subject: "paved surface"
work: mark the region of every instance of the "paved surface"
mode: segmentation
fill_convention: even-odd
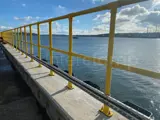
[[[42,118],[40,114],[38,112],[38,107],[37,107],[35,99],[34,99],[31,97],[26,97],[28,98],[23,98],[19,100],[17,100],[13,102],[7,103],[9,104],[1,105],[0,108],[0,119],[3,120],[42,120]]]
[[[127,120],[127,119],[118,113],[114,111],[113,110],[114,114],[113,117],[109,118],[107,117],[103,114],[99,112],[99,110],[102,106],[103,104],[79,88],[75,86],[74,85],[74,89],[70,90],[66,89],[67,82],[64,78],[57,74],[54,75],[56,76],[49,76],[49,69],[43,66],[41,68],[37,67],[38,65],[37,61],[31,62],[29,61],[31,60],[29,57],[27,58],[19,52],[14,49],[9,45],[5,45],[5,47],[8,51],[14,57],[11,59],[15,59],[15,63],[18,62],[20,71],[26,71],[20,73],[24,75],[25,76],[27,76],[25,80],[29,85],[31,87],[32,91],[35,91],[35,95],[37,95],[37,99],[40,98],[41,104],[46,104],[46,108],[50,116],[54,115],[56,116],[60,116],[60,117],[65,115],[66,117],[68,116],[75,120]],[[53,106],[51,104],[52,102],[55,106]],[[37,88],[34,86],[38,86]],[[40,91],[37,89],[41,89]],[[45,98],[44,100],[41,98]],[[66,120],[65,118],[62,120]],[[54,107],[57,106],[59,107],[57,108],[58,107]],[[28,76],[26,75],[29,74]],[[50,102],[45,102],[48,101]],[[60,111],[62,112],[57,112]]]
[[[40,108],[28,87],[25,83],[21,77],[18,72],[15,71],[10,62],[6,57],[1,48],[0,46],[0,120],[43,120],[44,118],[44,116]],[[48,120],[48,118],[44,119],[47,120]]]

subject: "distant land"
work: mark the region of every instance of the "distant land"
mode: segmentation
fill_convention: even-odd
[[[160,38],[160,33],[117,33],[116,32],[115,37],[121,37],[134,38]],[[100,34],[97,36],[102,37],[109,37],[109,34]]]
[[[119,37],[134,38],[160,38],[160,33],[117,33],[116,32],[115,37]],[[72,36],[83,37],[109,37],[109,34],[100,34],[96,35],[74,35]],[[67,36],[69,35],[59,34],[53,34],[53,36]],[[35,33],[33,33],[33,35],[38,35]],[[29,34],[28,32],[27,34]]]

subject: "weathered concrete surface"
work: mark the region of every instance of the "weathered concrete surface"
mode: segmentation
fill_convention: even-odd
[[[38,107],[37,107],[35,99],[31,98],[33,97],[30,97],[22,99],[12,102],[8,103],[10,104],[0,105],[0,119],[3,120],[42,120],[42,118],[41,114],[38,113]]]
[[[0,120],[49,120],[48,116],[47,115],[37,102],[35,98],[27,85],[20,75],[13,67],[9,60],[7,58],[0,46]]]
[[[56,120],[65,120],[69,119],[82,120],[126,120],[126,118],[115,112],[114,111],[114,116],[110,118],[108,118],[101,113],[100,114],[99,110],[103,104],[82,90],[75,86],[74,85],[74,89],[70,90],[66,89],[67,82],[65,79],[57,74],[54,76],[49,76],[49,71],[50,70],[45,67],[37,68],[38,64],[36,61],[32,62],[30,62],[30,58],[25,58],[25,55],[20,55],[22,54],[11,47],[11,46],[6,44],[5,47],[11,55],[10,54],[9,59],[11,59],[15,66],[23,76],[23,77],[26,82],[30,87],[32,91],[38,100],[46,109],[51,119]]]

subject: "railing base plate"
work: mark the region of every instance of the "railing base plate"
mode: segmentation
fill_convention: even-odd
[[[100,110],[100,112],[101,112],[107,116],[108,117],[112,117],[113,116],[113,112],[109,110],[107,110],[109,109],[105,107],[107,106],[103,106]]]

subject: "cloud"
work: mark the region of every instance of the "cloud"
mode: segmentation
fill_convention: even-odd
[[[14,20],[25,21],[34,21],[37,22],[35,21],[40,20],[40,17],[39,16],[33,17],[32,16],[20,17],[15,16],[14,19]]]
[[[76,20],[76,23],[80,23],[80,21],[78,20]]]
[[[38,16],[35,17],[37,20],[41,18]]]
[[[99,14],[92,20],[96,21],[100,21],[99,20],[103,23],[108,23],[110,20],[110,16],[111,16],[109,12],[104,13],[106,14]]]
[[[160,18],[160,11],[155,11],[146,9],[146,8],[141,6],[137,4],[137,5],[121,9],[120,10],[117,14],[116,23],[116,32],[119,33],[129,33],[142,32],[146,32],[147,29],[145,28],[150,27],[154,28],[158,23],[159,25],[160,21],[159,23]],[[102,34],[109,33],[110,19],[111,15],[110,12],[107,12],[103,14],[97,14],[93,19],[93,23],[91,27],[87,29],[82,29],[74,28],[73,30],[73,34],[82,34],[87,35]],[[63,24],[60,24],[59,22],[55,22],[53,23],[55,27],[53,30],[54,34],[68,34],[68,26]],[[76,20],[75,18],[74,23],[79,23],[79,20]],[[61,7],[58,7],[59,11]],[[66,9],[65,7],[64,9]],[[63,12],[63,9],[62,10]]]
[[[15,20],[28,21],[29,21],[33,19],[32,16],[27,16],[22,18],[20,17],[16,17],[15,15],[14,20]]]
[[[153,0],[152,3],[152,8],[154,8],[158,6],[160,6],[160,0]]]
[[[64,24],[61,23],[60,25],[60,23],[56,21],[57,22],[54,22],[52,23],[53,27],[52,28],[53,34],[68,34],[68,26],[63,23]]]
[[[26,4],[23,3],[22,6],[25,7],[26,7]]]
[[[6,26],[0,26],[0,31],[9,30],[7,29],[12,29],[12,27],[8,26],[10,27]]]
[[[80,23],[80,20],[76,19],[73,19],[73,22],[76,23]]]
[[[52,6],[52,10],[55,15],[55,17],[64,15],[69,13],[68,9],[65,7],[61,5],[57,5],[59,6]]]
[[[146,8],[140,6],[140,5],[136,5],[130,8],[129,7],[127,8],[122,9],[119,14],[122,15],[133,16],[146,13],[147,12],[148,12]]]
[[[60,31],[59,30],[61,29],[61,25],[57,22],[55,22],[56,30]]]
[[[116,23],[116,32],[122,33],[125,32],[146,32],[146,28],[149,26],[155,26],[160,24],[159,19],[160,21],[160,11],[154,11],[146,9],[146,8],[139,5],[137,5],[130,7],[121,9],[117,14]],[[103,14],[99,14],[92,20],[96,22],[96,24],[94,30],[103,32],[102,31],[103,29],[102,25],[108,24],[109,26],[110,22],[110,12],[107,12]]]
[[[106,12],[105,14],[98,14],[93,20],[93,21],[97,21],[97,23],[105,24],[109,24],[110,22],[111,15],[110,12]],[[116,21],[117,23],[121,23],[125,22],[130,21],[130,18],[127,16],[122,15],[124,16],[122,16],[119,12],[117,15],[117,20]]]
[[[58,8],[63,9],[64,9],[66,8],[60,5],[58,5]]]
[[[19,20],[19,18],[15,16],[14,19],[15,20]]]
[[[160,11],[152,11],[145,14],[142,14],[136,17],[136,20],[137,18],[140,22],[144,22],[155,26],[157,25],[160,25],[160,20],[159,22],[160,18]]]
[[[137,24],[138,23],[133,22],[129,22],[131,21],[127,22],[124,24],[119,25],[118,23],[116,26],[116,32],[119,33],[138,33],[136,32],[141,33],[147,31],[145,30],[147,29],[142,26]]]
[[[142,32],[146,32],[147,27],[151,27],[155,28],[155,26],[160,24],[159,19],[160,21],[160,10],[156,10],[156,11],[149,9],[144,8],[146,7],[142,7],[142,6],[137,4],[137,5],[126,7],[128,8],[123,8],[118,11],[116,21],[116,32],[119,33],[125,33]],[[100,34],[109,33],[110,19],[111,15],[110,12],[104,12],[106,13],[97,14],[92,20],[93,24],[87,29],[81,27],[81,29],[75,28],[73,30],[73,34],[89,34],[91,35],[96,34]],[[53,33],[56,34],[68,34],[68,22],[64,24],[64,22],[62,25],[60,21],[56,22],[53,22],[53,26],[55,26],[53,29]],[[42,19],[41,17],[37,17],[28,16],[24,17],[14,17],[15,20],[19,20],[28,23],[26,22],[36,21]],[[54,8],[54,9],[58,15],[66,14],[67,10],[68,12],[67,8],[64,7],[60,5],[59,5]],[[48,33],[48,28],[45,26],[44,25],[42,32],[44,33]],[[76,19],[74,19],[74,23],[79,23],[80,21]]]
[[[92,33],[94,30],[94,33],[98,32],[99,33],[107,33],[109,30],[109,25],[107,24],[102,24],[95,26],[92,28]]]
[[[103,2],[105,0],[92,0],[92,3],[95,4],[97,2]]]

